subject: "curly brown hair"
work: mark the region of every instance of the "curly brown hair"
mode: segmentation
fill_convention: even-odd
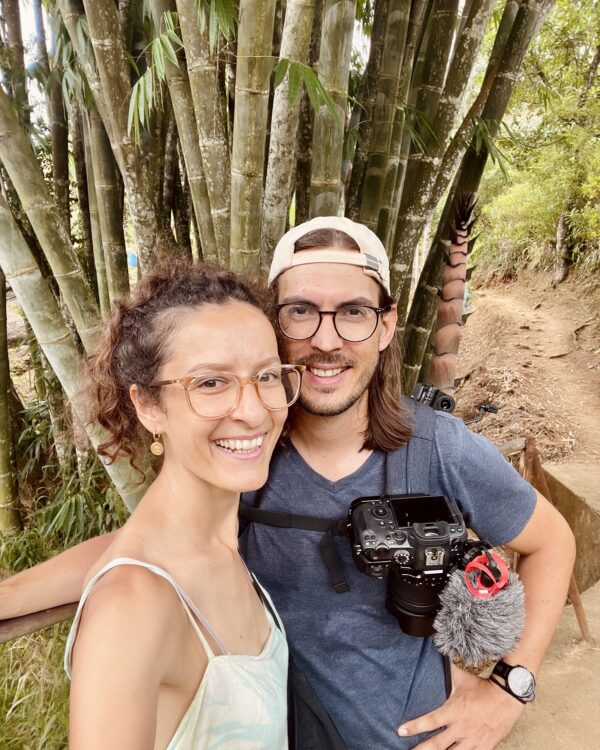
[[[218,267],[172,259],[163,262],[142,278],[130,295],[116,301],[105,325],[97,350],[84,360],[81,396],[91,424],[98,423],[108,432],[108,438],[98,446],[98,453],[110,463],[119,455],[126,456],[134,467],[136,457],[147,440],[140,428],[136,412],[129,393],[131,385],[135,384],[146,399],[155,402],[160,401],[160,388],[152,385],[161,366],[171,354],[170,343],[183,313],[209,303],[222,305],[235,301],[244,302],[257,308],[272,320],[271,294],[257,281],[246,280]]]

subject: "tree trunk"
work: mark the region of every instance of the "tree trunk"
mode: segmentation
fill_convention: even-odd
[[[311,217],[325,215],[337,215],[341,196],[341,169],[349,71],[356,3],[354,0],[325,0],[324,4],[319,63],[319,75],[325,88],[333,99],[337,119],[324,103],[315,115],[313,130],[310,211]]]
[[[13,445],[12,424],[9,401],[10,383],[10,373],[7,336],[6,283],[5,275],[0,267],[0,533],[3,534],[20,529],[20,520],[18,512],[18,498],[16,477],[13,462]]]
[[[96,273],[90,210],[87,182],[87,175],[82,117],[81,110],[77,101],[73,98],[72,102],[71,133],[74,167],[77,191],[77,201],[82,229],[82,241],[87,269],[87,275],[97,300],[99,301],[97,277]]]
[[[376,0],[374,7],[374,15],[369,56],[361,81],[359,93],[352,112],[358,112],[357,134],[349,182],[348,194],[345,207],[345,215],[355,221],[359,220],[360,207],[367,163],[372,141],[374,118],[373,118],[380,82],[380,77],[383,61],[387,21],[390,14],[390,0]]]
[[[81,122],[83,129],[83,134],[86,174],[86,181],[89,206],[89,213],[94,259],[95,274],[97,283],[100,311],[102,319],[106,318],[110,310],[110,299],[100,224],[91,151],[90,136],[87,114],[81,116]]]
[[[0,195],[0,233],[9,241],[0,244],[0,264],[11,284],[21,308],[29,320],[37,339],[81,420],[85,421],[81,403],[76,397],[78,386],[80,363],[79,354],[48,284],[43,278],[30,251],[17,227],[4,197]],[[124,459],[119,459],[110,465],[104,465],[107,471],[128,508],[133,509],[148,486],[138,484],[137,474]],[[90,426],[88,433],[93,444],[98,445],[103,439],[102,431],[96,426]]]
[[[177,7],[185,49],[195,115],[197,125],[202,162],[211,209],[218,259],[223,266],[229,266],[230,228],[230,159],[227,130],[226,104],[219,89],[217,63],[209,49],[208,28],[200,30],[195,0],[177,0]],[[198,226],[202,228],[202,220],[198,217]],[[180,136],[183,130],[178,126]]]
[[[21,123],[28,124],[30,120],[30,109],[27,92],[24,58],[24,48],[21,27],[19,0],[2,0],[2,13],[6,31],[6,39],[9,55],[8,69],[10,90],[18,112]]]
[[[207,261],[217,262],[218,256],[211,207],[202,161],[199,139],[199,134],[194,107],[192,92],[186,66],[185,60],[180,58],[178,67],[165,58],[165,72],[179,139],[187,174],[192,204],[199,229],[204,256]],[[164,13],[175,10],[174,0],[149,0],[157,33],[164,32]],[[229,237],[227,236],[225,247],[229,248]]]
[[[123,207],[119,182],[117,176],[117,167],[105,128],[94,107],[90,107],[87,114],[90,139],[90,151],[92,162],[99,222],[107,280],[110,303],[129,293],[129,282],[127,256],[125,244]]]
[[[391,0],[385,31],[382,64],[379,74],[379,83],[373,116],[373,129],[370,141],[361,196],[358,220],[376,232],[383,199],[385,182],[388,166],[396,99],[408,28],[410,6],[403,0]]]
[[[259,273],[261,241],[261,213],[263,189],[263,179],[271,68],[271,61],[275,8],[275,0],[241,0],[239,21],[232,159],[231,164],[231,226],[230,263],[232,270],[253,275]]]
[[[268,162],[262,212],[262,231],[261,268],[265,274],[270,266],[274,247],[285,232],[292,192],[292,178],[295,163],[301,98],[291,106],[289,102],[289,70],[274,94],[272,112]],[[280,57],[304,65],[308,64],[309,49],[315,9],[315,0],[288,0],[285,15]]]
[[[101,324],[93,293],[68,236],[65,235],[64,228],[58,218],[55,205],[48,194],[43,175],[34,154],[5,93],[0,88],[0,159],[7,171],[51,268],[85,349],[90,351],[93,346]]]

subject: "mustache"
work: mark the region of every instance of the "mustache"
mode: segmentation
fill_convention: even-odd
[[[308,355],[303,357],[296,357],[296,363],[310,367],[318,367],[324,365],[334,365],[338,367],[353,367],[353,361],[338,355]]]

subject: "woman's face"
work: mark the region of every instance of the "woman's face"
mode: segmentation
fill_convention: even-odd
[[[146,427],[161,434],[165,449],[165,466],[197,476],[217,487],[237,492],[247,491],[259,488],[266,482],[269,462],[287,415],[287,408],[271,411],[264,406],[253,383],[243,386],[238,404],[232,412],[221,418],[213,419],[197,416],[189,407],[184,388],[178,384],[162,386],[161,403],[152,411],[156,416],[154,426],[143,420]],[[233,301],[224,305],[208,304],[184,314],[177,321],[177,326],[170,345],[171,355],[159,370],[157,381],[217,373],[232,373],[243,379],[255,375],[259,371],[280,363],[275,334],[269,321],[261,311],[246,303]],[[210,380],[205,387],[212,389],[216,381]]]

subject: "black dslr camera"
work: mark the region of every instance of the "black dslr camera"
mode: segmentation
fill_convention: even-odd
[[[389,613],[396,617],[402,630],[409,635],[424,637],[433,634],[433,621],[439,607],[439,595],[453,570],[461,564],[472,543],[468,542],[465,522],[455,502],[444,496],[412,495],[357,498],[353,502],[348,513],[347,525],[353,556],[359,570],[367,575],[378,578],[387,577],[386,607]]]

